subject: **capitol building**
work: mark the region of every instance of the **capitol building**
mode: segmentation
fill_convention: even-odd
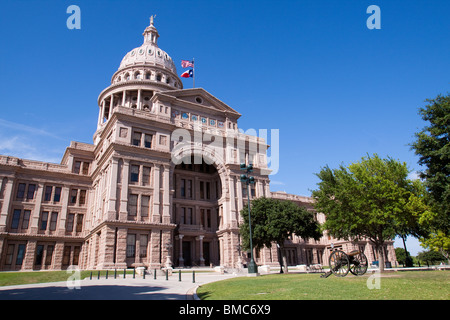
[[[240,249],[239,225],[242,221],[240,211],[246,204],[247,198],[268,197],[292,201],[313,211],[313,198],[270,191],[269,169],[267,163],[267,144],[262,138],[242,133],[238,129],[239,112],[202,88],[184,89],[173,60],[158,44],[159,34],[152,20],[143,33],[143,44],[126,54],[111,79],[111,84],[98,95],[98,121],[92,144],[71,141],[59,164],[23,159],[0,154],[0,270],[63,270],[73,265],[83,269],[145,268],[156,269],[172,266],[177,268],[220,266],[233,269],[240,263],[246,265],[249,261],[248,253]],[[347,252],[356,248],[364,251],[370,262],[378,259],[371,243],[367,241],[352,242],[332,238],[325,232],[320,240],[305,240],[295,236],[284,244],[288,265],[327,265],[332,243]],[[279,253],[276,244],[253,252],[258,265],[279,266]],[[252,163],[255,182],[249,189],[240,180],[240,163]],[[393,242],[389,242],[385,249],[386,261],[395,261]],[[315,213],[316,220],[323,222],[325,218],[322,213]]]

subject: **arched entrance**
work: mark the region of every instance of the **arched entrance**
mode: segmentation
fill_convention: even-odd
[[[180,164],[173,166],[173,175],[172,220],[177,226],[174,232],[174,255],[173,264],[178,267],[213,266],[220,264],[219,243],[217,236],[217,232],[221,224],[221,213],[222,183],[220,175],[215,165],[206,163],[201,157],[201,163],[198,158],[191,157],[185,158]]]

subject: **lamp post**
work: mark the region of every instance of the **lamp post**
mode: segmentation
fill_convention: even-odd
[[[248,203],[249,223],[250,246],[251,259],[249,264],[248,267],[248,273],[251,274],[256,274],[258,273],[257,266],[254,260],[253,253],[252,237],[251,220],[250,197],[250,190],[249,185],[255,183],[254,178],[253,176],[249,176],[248,174],[253,171],[253,167],[250,163],[247,167],[245,163],[240,164],[240,169],[246,171],[246,174],[241,174],[240,178],[242,182],[246,184],[247,188]]]

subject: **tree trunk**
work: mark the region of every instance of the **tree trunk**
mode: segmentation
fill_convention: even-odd
[[[385,266],[385,260],[384,255],[383,244],[378,244],[376,247],[377,253],[378,251],[378,255],[379,269],[380,273],[384,272]]]
[[[280,252],[282,264],[284,268],[284,273],[288,273],[287,259],[284,253],[284,246],[280,245]]]

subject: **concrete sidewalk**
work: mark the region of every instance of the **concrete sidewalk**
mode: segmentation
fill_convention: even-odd
[[[193,295],[197,286],[207,283],[236,277],[236,275],[230,274],[213,273],[195,273],[195,282],[193,284],[192,273],[182,273],[182,281],[179,281],[179,276],[176,272],[165,280],[165,276],[159,276],[154,280],[152,275],[146,275],[145,279],[137,275],[133,280],[132,275],[127,275],[127,278],[119,277],[115,278],[110,276],[106,279],[103,277],[99,279],[93,276],[92,280],[86,279],[79,281],[79,288],[68,288],[78,284],[70,279],[68,281],[26,285],[8,286],[0,287],[0,300],[189,300],[194,299]]]

